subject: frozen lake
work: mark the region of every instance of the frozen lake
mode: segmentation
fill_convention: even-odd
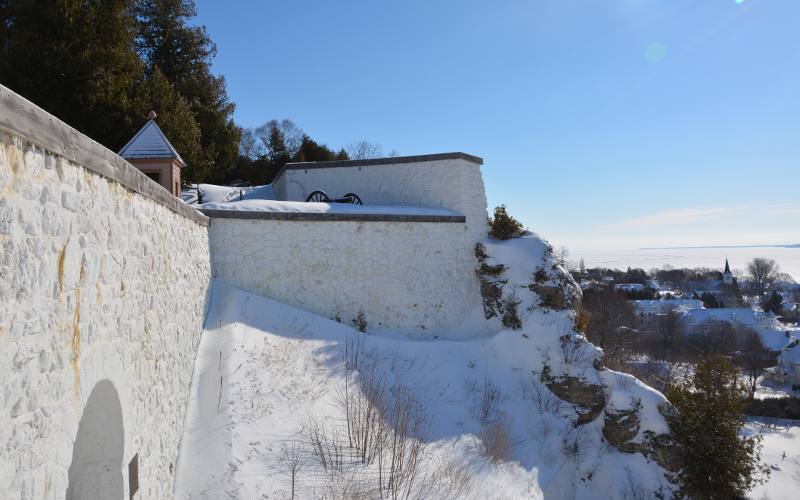
[[[745,271],[747,263],[755,257],[764,257],[774,259],[779,265],[781,271],[790,274],[796,281],[800,281],[800,248],[770,247],[735,247],[728,248],[653,249],[605,250],[582,250],[578,248],[571,249],[571,258],[577,262],[580,258],[584,259],[586,267],[603,267],[623,269],[628,267],[648,269],[663,267],[668,264],[676,268],[684,268],[705,267],[722,269],[727,257],[733,270]]]

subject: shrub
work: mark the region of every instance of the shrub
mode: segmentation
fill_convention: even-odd
[[[352,321],[357,330],[362,333],[366,332],[367,327],[367,323],[365,313],[361,310],[356,317]]]
[[[518,313],[518,306],[520,302],[513,293],[512,295],[503,300],[503,314],[501,319],[503,326],[504,326],[513,330],[517,330],[522,328],[522,322]]]
[[[490,230],[489,234],[493,239],[502,240],[507,240],[521,236],[524,232],[523,225],[516,219],[508,214],[504,204],[495,208],[494,213],[494,217],[489,219]]]
[[[745,411],[747,415],[789,419],[800,419],[800,398],[794,397],[777,397],[775,398],[766,398],[761,400],[755,399],[751,401]]]

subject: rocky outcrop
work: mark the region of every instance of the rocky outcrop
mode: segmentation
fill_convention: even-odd
[[[630,453],[634,453],[640,451],[640,444],[631,442],[638,434],[640,429],[639,410],[639,405],[631,409],[616,411],[610,408],[606,409],[603,430],[603,437],[613,446],[623,452]]]
[[[573,405],[578,416],[576,425],[581,425],[593,421],[603,410],[606,404],[605,392],[602,385],[589,383],[581,378],[570,376],[563,376],[553,377],[546,373],[542,374],[542,382],[557,396],[561,399]]]
[[[656,463],[669,472],[677,472],[680,468],[680,463],[679,447],[670,434],[656,434],[649,430],[643,431],[643,438],[639,441],[634,441],[640,430],[640,420],[639,413],[641,408],[641,404],[636,404],[633,408],[625,410],[616,410],[612,408],[606,408],[603,430],[603,435],[607,442],[623,453],[640,453]],[[664,414],[671,410],[665,407],[659,407],[659,411]]]
[[[503,294],[503,287],[508,281],[499,278],[505,270],[505,266],[501,264],[497,265],[491,265],[486,262],[487,256],[484,245],[478,243],[475,248],[475,255],[479,263],[476,273],[480,286],[480,292],[482,299],[485,318],[488,320],[494,317],[502,317],[504,311]]]

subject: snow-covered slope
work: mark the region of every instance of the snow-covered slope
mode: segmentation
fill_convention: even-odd
[[[600,353],[573,330],[572,302],[579,290],[553,261],[548,244],[533,236],[504,242],[487,241],[478,253],[484,290],[487,320],[495,333],[479,339],[410,341],[398,335],[374,335],[216,282],[198,354],[177,474],[176,498],[288,498],[292,484],[289,464],[296,464],[295,498],[378,498],[392,487],[411,498],[623,498],[636,492],[667,491],[671,488],[655,458],[664,463],[666,423],[658,408],[666,402],[662,395],[627,375],[597,368]],[[359,418],[369,422],[368,406],[377,424],[362,427],[374,437],[368,446],[350,445],[362,435]],[[393,457],[407,466],[391,481]],[[395,446],[398,434],[411,435],[401,452]]]

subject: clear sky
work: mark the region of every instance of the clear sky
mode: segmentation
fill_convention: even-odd
[[[226,76],[230,96],[237,105],[236,122],[253,127],[273,118],[290,118],[316,140],[337,148],[357,140],[367,140],[404,155],[461,151],[481,156],[490,207],[505,202],[511,212],[554,244],[583,249],[678,245],[800,243],[800,0],[471,0],[243,1],[197,0],[198,22],[206,25],[219,50],[213,70]]]

